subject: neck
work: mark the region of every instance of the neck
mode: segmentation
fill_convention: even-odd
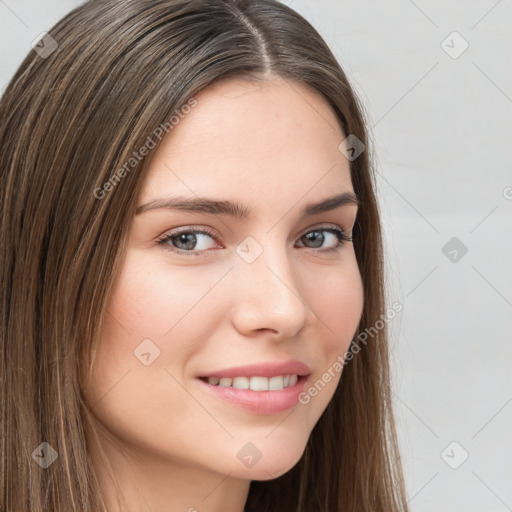
[[[249,491],[250,480],[233,478],[199,465],[179,461],[177,457],[171,460],[153,453],[142,452],[131,445],[127,446],[101,439],[101,449],[94,443],[89,443],[91,461],[100,486],[100,490],[109,512],[159,512],[163,510],[167,512],[243,512]]]

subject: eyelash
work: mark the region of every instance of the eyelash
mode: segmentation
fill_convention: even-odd
[[[208,236],[215,240],[215,234],[207,228],[195,229],[185,227],[164,235],[158,239],[157,245],[164,249],[178,254],[182,254],[188,256],[200,256],[209,249],[198,251],[192,250],[188,251],[179,249],[174,247],[168,243],[170,240],[182,234],[188,233],[203,234]],[[348,235],[345,231],[337,227],[331,227],[327,228],[323,227],[318,227],[305,232],[300,238],[312,232],[328,232],[334,234],[337,238],[338,241],[336,246],[328,249],[319,249],[318,252],[331,253],[337,253],[342,249],[346,242],[352,242],[353,238]],[[311,248],[310,249],[315,250],[315,248]]]

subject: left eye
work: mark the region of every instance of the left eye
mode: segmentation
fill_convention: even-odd
[[[300,238],[301,242],[304,239],[313,244],[313,248],[317,248],[322,245],[325,240],[330,238],[334,243],[334,245],[325,249],[325,251],[333,251],[341,249],[345,242],[352,242],[352,238],[344,231],[339,228],[319,228],[308,232]],[[322,233],[329,233],[327,237]]]
[[[190,255],[194,254],[198,255],[203,251],[215,247],[215,243],[209,248],[207,239],[215,240],[214,233],[206,229],[193,229],[187,228],[179,231],[175,231],[165,235],[158,240],[157,244],[163,248],[177,253]],[[299,240],[302,245],[311,244],[308,248],[316,249],[320,248],[322,252],[339,251],[346,242],[352,242],[352,238],[344,231],[337,227],[330,227],[328,228],[318,228],[309,231],[300,237]],[[329,247],[323,247],[326,241],[331,242]],[[329,234],[326,237],[325,233]]]

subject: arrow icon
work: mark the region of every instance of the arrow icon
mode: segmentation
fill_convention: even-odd
[[[441,453],[441,457],[450,468],[454,470],[458,469],[468,458],[469,454],[462,445],[456,441],[452,441]]]
[[[263,455],[261,451],[251,442],[247,442],[236,454],[239,459],[246,467],[251,468],[261,459]]]
[[[338,147],[338,150],[345,155],[348,160],[353,161],[365,150],[365,146],[361,140],[354,134],[350,134],[349,136],[344,139]]]
[[[469,48],[469,44],[467,40],[457,31],[453,31],[445,37],[445,39],[439,44],[443,50],[449,57],[453,59],[457,59]]]
[[[150,339],[146,338],[135,348],[133,353],[142,364],[146,366],[150,365],[160,356],[161,352],[158,346]]]
[[[441,252],[453,263],[457,263],[466,255],[468,251],[468,247],[457,237],[453,237],[441,248]]]
[[[42,442],[32,453],[31,455],[33,459],[38,465],[44,469],[48,468],[58,457],[57,451],[50,445],[46,442]]]
[[[49,57],[58,47],[58,43],[56,41],[51,35],[46,32],[41,32],[31,43],[31,47],[38,53],[40,57],[45,58]]]
[[[237,245],[236,250],[237,254],[247,263],[251,263],[257,259],[261,254],[263,250],[262,246],[252,237],[248,236]]]

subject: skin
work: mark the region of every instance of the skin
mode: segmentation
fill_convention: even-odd
[[[213,370],[266,361],[300,360],[311,366],[313,384],[348,348],[363,312],[362,284],[352,242],[344,242],[339,252],[326,253],[325,249],[336,246],[337,238],[326,231],[320,247],[303,237],[308,232],[338,226],[350,235],[356,219],[357,205],[351,204],[303,219],[298,215],[303,206],[342,192],[353,191],[347,159],[337,148],[345,138],[330,107],[315,91],[272,76],[256,84],[234,79],[211,86],[196,96],[198,103],[165,138],[153,156],[137,206],[156,198],[206,196],[240,202],[252,211],[250,218],[240,219],[206,213],[156,209],[133,216],[125,259],[108,307],[92,378],[83,392],[103,433],[91,446],[91,454],[110,512],[121,512],[114,502],[116,491],[124,495],[130,511],[243,512],[251,480],[268,480],[286,473],[300,460],[311,432],[333,396],[340,377],[340,372],[309,402],[277,414],[263,415],[243,410],[207,393],[195,377]],[[158,239],[179,227],[212,228],[215,238],[199,235],[196,255],[180,255],[157,245]],[[147,367],[133,353],[143,339],[151,339],[161,354]],[[254,262],[248,264],[235,250],[250,235],[264,250]],[[253,467],[246,467],[235,454],[248,442],[253,443],[263,455]],[[105,453],[120,487],[118,491],[100,459],[99,453]],[[178,236],[173,246],[184,249]]]

